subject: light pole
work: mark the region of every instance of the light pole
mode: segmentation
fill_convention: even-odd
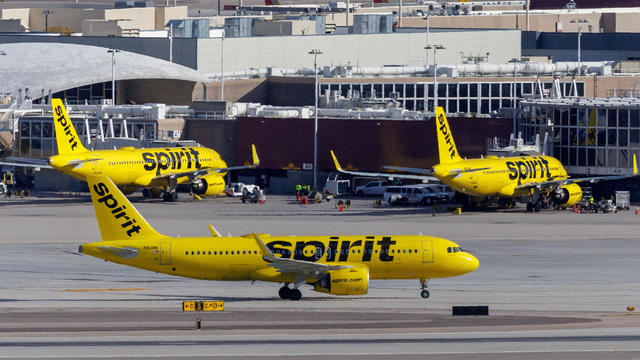
[[[517,74],[518,66],[521,61],[522,60],[515,58],[513,58],[508,62],[513,63],[514,69],[514,81],[512,91],[512,97],[513,119],[513,134],[515,139],[516,137],[516,130],[517,122],[516,118],[517,108],[517,99],[516,101],[517,95],[516,89],[517,87]]]
[[[0,50],[0,56],[5,56],[7,55],[5,51],[4,50]],[[3,97],[6,95],[4,87],[3,90],[1,94],[2,94],[2,98]]]
[[[425,29],[426,33],[426,37],[425,50],[429,45],[429,34],[430,30],[429,25],[429,14],[427,14],[422,18],[424,18],[426,22]],[[425,67],[428,71],[429,62],[428,61],[428,49],[425,53]]]
[[[578,75],[582,76],[581,57],[581,28],[583,23],[588,23],[588,20],[587,20],[583,18],[578,18],[580,19],[574,19],[569,22],[573,23],[577,23],[578,25],[577,40],[578,40],[577,49],[577,53],[578,67],[577,71]]]
[[[316,49],[312,49],[308,54],[314,55],[314,82],[315,98],[314,121],[314,145],[313,180],[313,189],[317,191],[317,163],[318,123],[318,77],[317,56],[323,54],[322,50]]]
[[[112,105],[116,105],[115,90],[115,53],[120,52],[120,50],[113,48],[111,48],[106,52],[111,53],[112,60],[111,65],[112,63]]]
[[[221,42],[221,101],[224,101],[224,45],[225,31],[226,30],[222,29]]]
[[[434,105],[433,110],[435,114],[437,103],[438,92],[437,85],[437,50],[442,50],[446,48],[442,45],[429,45],[424,48],[427,50],[433,49],[434,51],[434,74],[433,72],[434,80],[433,92],[434,100]]]
[[[53,11],[48,9],[43,11],[42,10],[42,14],[46,15],[45,16],[45,32],[48,32],[48,16],[53,13]]]

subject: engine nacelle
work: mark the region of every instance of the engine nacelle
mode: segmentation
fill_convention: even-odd
[[[574,184],[565,185],[557,189],[553,195],[552,198],[553,203],[557,205],[567,206],[571,206],[579,203],[583,195],[582,190],[580,186],[574,183]]]
[[[224,191],[225,186],[225,182],[223,177],[218,174],[209,174],[194,180],[191,184],[191,191],[195,194],[203,196],[214,196],[220,194]]]
[[[314,291],[331,294],[332,295],[363,295],[368,292],[369,272],[367,267],[353,267],[329,271],[326,275],[318,281],[314,283]]]

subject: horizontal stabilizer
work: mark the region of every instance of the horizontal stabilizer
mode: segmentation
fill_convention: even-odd
[[[124,247],[123,248],[107,246],[98,246],[97,248],[100,250],[107,252],[125,259],[130,259],[136,257],[138,254],[138,250],[134,248]]]
[[[489,167],[485,167],[483,168],[467,169],[461,170],[463,169],[457,169],[451,170],[448,174],[448,176],[456,176],[460,174],[467,173],[475,172],[480,171],[492,169]]]

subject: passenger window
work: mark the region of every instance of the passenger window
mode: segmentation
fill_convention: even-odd
[[[186,250],[185,255],[189,255],[188,250],[187,252]]]
[[[211,255],[211,251],[208,251],[208,255]]]
[[[197,251],[197,254],[200,255],[200,251]]]
[[[403,249],[403,253],[406,253],[406,249]]]

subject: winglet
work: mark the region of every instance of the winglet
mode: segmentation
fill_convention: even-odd
[[[265,256],[273,257],[274,255],[272,252],[264,243],[255,232],[251,234],[253,236],[256,241],[257,244],[261,251],[261,253],[264,257]]]
[[[212,235],[212,237],[222,237],[222,236],[213,225],[208,225],[208,227]]]
[[[634,154],[633,157],[633,174],[636,175],[637,175],[638,172],[636,158],[636,154]]]
[[[252,156],[253,166],[256,167],[260,164],[260,162],[259,158],[257,154],[256,148],[254,144],[251,145],[252,149]]]
[[[341,171],[342,171],[342,169],[339,163],[337,158],[334,153],[333,150],[330,150],[331,155],[333,159],[336,169],[336,170]]]

